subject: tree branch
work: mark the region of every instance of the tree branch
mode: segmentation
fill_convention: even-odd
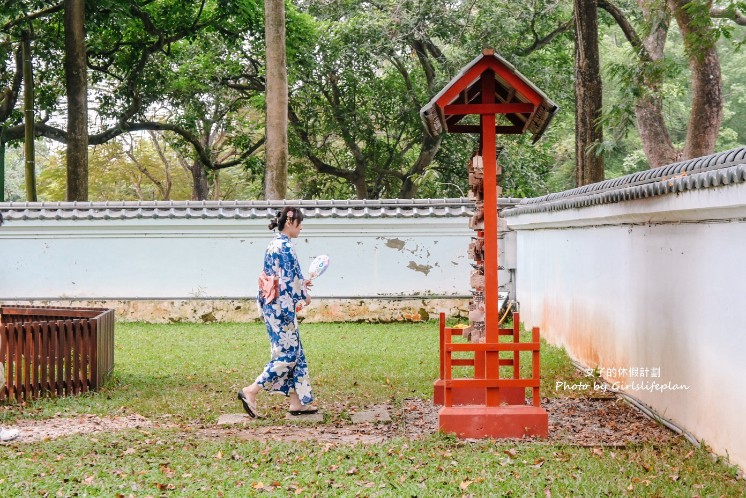
[[[164,197],[165,190],[164,186],[161,181],[154,177],[146,167],[142,165],[134,154],[133,148],[133,144],[129,144],[129,146],[124,152],[135,165],[139,171],[145,175],[156,187],[161,193],[161,196]]]
[[[542,48],[549,44],[558,36],[569,30],[574,24],[572,19],[561,24],[556,28],[544,37],[540,38],[534,28],[534,23],[532,19],[532,30],[534,37],[532,44],[527,47],[517,49],[516,54],[520,56],[526,56],[537,50]]]
[[[306,145],[305,150],[305,155],[311,162],[318,172],[332,175],[354,182],[357,176],[355,172],[335,167],[325,162],[315,155],[311,151],[317,148],[311,141],[308,132],[302,125],[299,118],[292,108],[289,105],[288,114],[289,120],[302,142]]]
[[[101,145],[116,137],[128,132],[153,130],[160,131],[170,131],[178,135],[192,145],[201,163],[208,169],[215,169],[216,165],[205,148],[200,142],[198,137],[176,124],[147,121],[133,123],[121,123],[117,126],[88,137],[89,145]],[[42,122],[35,124],[36,136],[42,136],[64,144],[68,144],[68,136],[66,131]],[[21,139],[24,135],[24,129],[23,125],[7,128],[4,141],[8,142]]]
[[[61,2],[48,8],[25,16],[20,18],[15,19],[7,23],[0,28],[0,31],[6,31],[12,28],[17,25],[54,13],[62,10],[64,6],[64,2]]]
[[[245,151],[236,159],[215,164],[213,168],[214,170],[218,170],[227,168],[238,165],[245,159],[252,155],[257,150],[265,143],[267,137],[262,137],[249,148]]]
[[[746,16],[742,12],[737,9],[735,5],[732,5],[728,7],[718,7],[712,6],[709,12],[712,18],[716,18],[732,20],[737,24],[742,26],[746,26]]]
[[[18,96],[20,92],[20,88],[22,81],[22,66],[23,62],[22,57],[22,48],[19,43],[15,56],[15,64],[16,66],[14,78],[10,88],[4,88],[0,97],[0,122],[5,122],[10,116],[16,105]]]
[[[622,30],[628,41],[639,54],[642,60],[650,62],[652,59],[648,51],[645,47],[632,25],[627,19],[622,11],[610,1],[606,0],[598,0],[598,7],[604,10],[612,16]]]

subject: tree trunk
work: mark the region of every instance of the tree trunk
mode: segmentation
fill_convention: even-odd
[[[576,185],[580,186],[604,180],[604,157],[593,151],[593,146],[603,143],[602,127],[599,123],[602,106],[602,91],[598,42],[597,0],[574,0],[574,13],[576,33],[575,46],[576,148]]]
[[[209,192],[209,187],[205,170],[201,162],[197,160],[193,160],[189,168],[192,175],[193,183],[192,200],[208,200]]]
[[[722,87],[721,71],[712,21],[709,11],[712,2],[703,2],[693,5],[687,0],[669,0],[670,7],[682,33],[689,62],[692,84],[691,88],[692,102],[683,159],[689,159],[710,154],[714,151],[723,116]]]
[[[25,30],[22,34],[24,101],[24,130],[25,181],[26,187],[27,201],[32,202],[37,201],[35,169],[35,155],[34,108],[34,92],[33,69],[32,63],[30,33]]]
[[[418,185],[412,180],[417,175],[422,174],[432,162],[440,147],[443,136],[442,134],[435,138],[424,132],[422,146],[418,158],[408,174],[404,177],[398,198],[407,199],[413,199],[417,193]]]
[[[288,170],[288,90],[286,60],[285,31],[285,15],[284,0],[265,0],[266,87],[266,107],[265,180],[264,187],[266,200],[285,199],[287,192]]]
[[[654,168],[675,162],[680,159],[680,152],[673,145],[663,114],[663,102],[660,93],[650,93],[636,100],[634,106],[637,126],[644,152],[650,168]]]
[[[67,102],[67,201],[88,201],[88,147],[87,98],[87,79],[85,29],[85,0],[65,0],[64,24],[65,38],[65,71]]]
[[[357,199],[368,199],[368,187],[366,181],[365,176],[355,175],[352,181],[353,186],[354,184]]]
[[[638,0],[646,23],[650,24],[650,33],[641,41],[648,57],[640,61],[641,69],[641,80],[639,84],[642,88],[641,96],[636,99],[634,106],[637,128],[650,169],[675,162],[680,159],[680,151],[674,147],[664,116],[662,93],[663,81],[663,76],[659,70],[648,70],[646,66],[660,64],[664,57],[664,50],[668,32],[670,16],[666,8],[653,4],[648,0]]]

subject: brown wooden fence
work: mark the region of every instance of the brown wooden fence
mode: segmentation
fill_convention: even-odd
[[[7,384],[0,390],[0,401],[14,398],[18,401],[36,398],[46,395],[66,396],[94,390],[101,386],[113,369],[114,363],[114,309],[64,308],[29,306],[0,306],[0,361],[3,365]]]

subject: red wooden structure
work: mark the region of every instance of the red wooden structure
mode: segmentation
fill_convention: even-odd
[[[472,343],[454,342],[452,337],[463,334],[462,329],[446,327],[444,314],[440,318],[440,379],[435,383],[434,402],[443,405],[439,414],[439,430],[463,437],[521,437],[527,435],[548,436],[548,415],[539,405],[539,329],[533,329],[531,342],[521,343],[519,335],[519,314],[514,312],[512,329],[499,329],[498,288],[498,205],[500,168],[497,161],[497,134],[531,133],[535,142],[543,134],[557,108],[540,90],[492,50],[486,50],[469,64],[419,112],[430,134],[436,135],[444,131],[459,133],[480,133],[479,157],[482,176],[475,215],[471,227],[478,231],[475,239],[479,244],[476,267],[483,275],[479,306],[485,311],[478,333],[470,329]],[[531,351],[532,376],[523,380],[520,376],[520,351]],[[474,367],[474,378],[453,378],[453,367]],[[501,378],[500,366],[513,366],[510,378]],[[532,389],[533,407],[525,404],[525,388]],[[480,124],[462,122],[467,115],[478,115]],[[464,352],[473,353],[473,358],[462,358]],[[511,339],[501,342],[500,336]]]
[[[18,401],[36,399],[46,395],[63,396],[79,394],[95,390],[102,386],[114,367],[114,309],[0,305],[0,364],[6,380],[5,386],[0,386],[0,402],[12,398]]]

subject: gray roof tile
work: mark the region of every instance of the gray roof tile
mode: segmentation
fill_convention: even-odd
[[[44,202],[29,203],[21,202],[0,203],[0,211],[6,221],[21,220],[104,220],[151,219],[266,219],[286,205],[300,205],[306,218],[400,218],[423,217],[467,217],[472,215],[474,203],[466,198],[444,199],[392,199],[370,200],[311,200],[289,201],[162,201]],[[501,208],[517,205],[518,199],[504,198],[499,200]]]
[[[539,197],[523,199],[514,207],[504,210],[502,216],[509,217],[521,214],[557,211],[651,197],[746,182],[746,146],[731,150],[636,173],[621,177]]]

